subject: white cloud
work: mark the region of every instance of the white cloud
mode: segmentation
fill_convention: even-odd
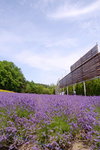
[[[36,53],[26,50],[22,52],[21,52],[15,56],[15,60],[22,63],[23,64],[29,65],[31,67],[43,70],[51,71],[58,70],[58,69],[61,70],[61,69],[63,70],[67,70],[67,71],[69,70],[71,65],[75,62],[75,58],[77,61],[78,57],[79,59],[80,53],[76,54],[76,53],[71,54],[67,56],[60,56],[62,55],[55,53],[57,54],[54,54],[48,53],[48,55],[46,54],[47,55],[43,54],[45,55],[37,54]]]
[[[13,56],[13,58],[15,61],[24,65],[26,65],[26,67],[31,67],[31,70],[35,68],[40,70],[40,75],[42,84],[43,83],[52,83],[50,82],[56,83],[58,79],[60,79],[62,78],[70,72],[70,66],[72,65],[81,57],[89,50],[91,49],[91,46],[87,46],[89,47],[84,47],[84,48],[80,50],[80,48],[76,50],[74,51],[76,52],[72,52],[68,55],[65,55],[63,56],[56,52],[54,53],[48,52],[48,54],[39,54],[26,50],[19,53],[15,56]],[[39,82],[39,81],[38,77],[35,82]],[[48,76],[50,77],[46,78],[48,74]],[[42,73],[45,72],[45,74]]]
[[[75,4],[66,4],[62,6],[61,6],[55,11],[47,15],[50,17],[56,19],[61,19],[69,17],[75,17],[88,14],[97,10],[100,9],[99,5],[100,7],[100,0],[96,0],[95,2],[88,5],[89,6],[81,7],[80,9],[80,6]]]

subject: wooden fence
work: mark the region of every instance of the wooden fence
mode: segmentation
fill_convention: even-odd
[[[67,86],[72,85],[76,83],[82,82],[88,80],[89,80],[98,76],[100,76],[100,52],[98,52],[98,45],[96,45],[75,63],[70,67],[71,72],[59,81],[59,87],[62,88]]]

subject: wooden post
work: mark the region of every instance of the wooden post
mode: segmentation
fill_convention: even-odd
[[[55,94],[58,95],[60,94],[60,91],[59,82],[59,80],[55,89]]]
[[[64,87],[62,90],[62,95],[64,95]]]
[[[85,81],[83,81],[84,90],[84,94],[86,97],[86,86]]]
[[[67,96],[69,94],[68,87],[67,85]]]
[[[74,93],[74,84],[73,86],[73,95]]]
[[[73,95],[76,95],[75,86],[77,84],[74,84],[73,87]]]

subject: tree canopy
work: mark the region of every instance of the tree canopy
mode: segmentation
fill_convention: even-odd
[[[30,93],[43,94],[55,94],[55,86],[53,85],[49,86],[49,85],[42,84],[32,82],[34,81],[29,82],[31,81],[26,81],[26,85],[25,90],[26,93]]]
[[[23,89],[25,85],[25,78],[22,72],[21,73],[21,69],[16,66],[13,62],[4,61],[0,61],[0,88],[2,89],[9,90],[17,92],[22,92]]]
[[[0,61],[0,89],[13,91],[18,92],[30,93],[43,94],[54,94],[55,92],[55,87],[56,86],[52,85],[51,86],[43,84],[35,83],[32,81],[26,81],[26,80],[20,68],[19,68],[12,62],[4,61]]]

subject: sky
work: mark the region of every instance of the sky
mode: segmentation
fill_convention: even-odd
[[[0,61],[5,60],[14,62],[15,65],[19,67],[27,80],[32,81],[32,79],[35,83],[52,84],[56,84],[58,80],[62,78],[70,72],[70,66],[72,65],[89,50],[97,43],[100,44],[100,0],[40,0],[0,0]]]

